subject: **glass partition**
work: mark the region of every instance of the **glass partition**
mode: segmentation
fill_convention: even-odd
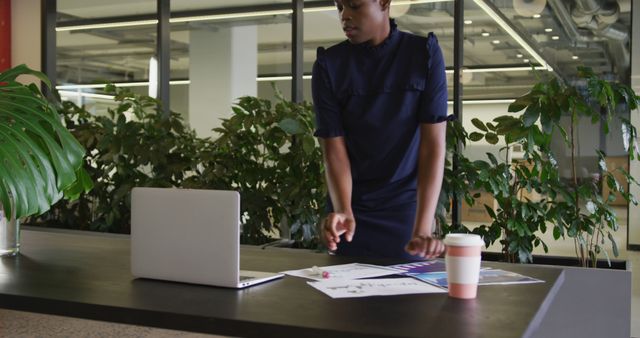
[[[171,101],[172,109],[182,114],[191,127],[195,129],[199,136],[214,136],[212,129],[221,125],[220,119],[231,116],[231,106],[239,97],[247,95],[270,99],[274,98],[272,82],[281,90],[285,97],[290,97],[291,87],[289,78],[291,74],[291,6],[289,1],[225,1],[201,1],[197,2],[178,2],[172,7],[171,42]]]

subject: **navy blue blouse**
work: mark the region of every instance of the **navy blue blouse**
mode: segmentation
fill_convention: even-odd
[[[352,203],[354,210],[375,210],[381,207],[391,207],[416,202],[418,152],[420,137],[419,124],[424,123],[438,123],[447,120],[447,87],[444,60],[435,35],[431,32],[426,38],[397,30],[395,22],[391,19],[391,31],[387,39],[378,46],[371,46],[366,43],[354,45],[347,40],[327,49],[319,48],[313,69],[312,88],[317,127],[315,136],[322,138],[344,136],[351,167],[353,184]]]

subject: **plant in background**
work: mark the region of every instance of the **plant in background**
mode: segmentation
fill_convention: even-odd
[[[446,149],[447,155],[445,159],[445,165],[442,186],[436,210],[436,220],[437,224],[436,231],[440,232],[439,236],[444,236],[444,234],[455,232],[471,232],[461,224],[447,224],[447,217],[451,212],[452,202],[454,198],[460,201],[465,201],[470,205],[474,205],[474,198],[469,187],[477,180],[477,171],[472,162],[461,153],[456,154],[458,144],[465,148],[468,134],[459,120],[447,121],[446,140]],[[458,157],[457,158],[458,167],[454,170],[453,166],[454,156]]]
[[[541,244],[545,252],[548,252],[548,247],[538,235],[546,231],[546,216],[550,206],[547,197],[535,198],[533,192],[545,196],[549,188],[547,181],[557,174],[557,167],[552,158],[545,157],[545,147],[551,135],[543,135],[535,124],[529,126],[524,116],[517,117],[506,115],[495,118],[492,122],[485,123],[476,118],[471,121],[480,132],[473,132],[468,136],[473,142],[484,139],[489,143],[495,145],[502,139],[506,144],[499,150],[508,154],[514,143],[521,143],[524,149],[524,161],[512,161],[508,155],[505,161],[499,161],[492,153],[487,153],[489,161],[478,160],[473,162],[478,174],[473,186],[491,194],[495,199],[497,207],[485,205],[486,210],[492,219],[491,224],[475,228],[473,232],[481,235],[488,246],[499,240],[504,259],[509,262],[532,262],[532,250]],[[535,140],[542,141],[538,145]]]
[[[234,116],[223,120],[222,127],[214,129],[219,135],[200,155],[202,166],[187,184],[191,186],[197,186],[214,188],[224,185],[241,193],[243,230],[241,237],[243,243],[260,244],[272,241],[275,229],[286,236],[288,228],[294,238],[301,246],[312,247],[317,246],[316,226],[324,209],[326,195],[320,149],[312,135],[314,117],[311,105],[307,103],[298,104],[287,101],[278,93],[278,101],[274,106],[270,101],[253,97],[242,97],[233,108]]]
[[[621,193],[626,201],[637,205],[637,200],[614,178],[613,171],[621,172],[627,184],[639,184],[624,168],[607,168],[604,151],[594,150],[599,160],[600,183],[589,179],[580,181],[577,174],[576,153],[578,146],[577,132],[579,118],[589,118],[593,124],[601,121],[604,132],[609,133],[609,123],[614,116],[621,120],[623,143],[629,158],[633,160],[640,156],[637,141],[637,132],[628,119],[621,116],[620,109],[628,112],[638,108],[639,97],[628,86],[618,83],[610,83],[601,79],[589,68],[578,67],[578,77],[586,82],[585,90],[581,91],[575,86],[564,85],[555,78],[541,81],[535,85],[531,91],[518,99],[508,109],[513,112],[524,110],[523,121],[525,127],[530,127],[536,123],[541,125],[544,137],[533,135],[536,145],[544,149],[548,158],[553,159],[553,154],[549,149],[549,136],[554,130],[558,131],[571,153],[571,176],[569,180],[563,180],[558,175],[548,178],[548,193],[551,200],[551,205],[546,218],[554,223],[554,238],[558,239],[566,235],[573,239],[578,260],[583,267],[596,266],[598,257],[603,253],[609,261],[605,240],[609,240],[614,256],[618,255],[617,245],[612,235],[619,227],[616,215],[610,204],[615,198],[615,193]],[[561,116],[570,116],[569,133],[561,123]],[[611,192],[603,197],[600,182],[607,185]]]
[[[25,85],[16,81],[17,76],[25,74],[34,75],[51,89],[51,84],[46,76],[40,72],[34,71],[21,64],[0,74],[0,203],[7,215],[14,215],[18,219],[26,216],[43,213],[64,196],[70,198],[77,198],[81,192],[91,190],[92,183],[82,166],[85,150],[63,125],[54,105],[48,102],[35,84]]]
[[[242,199],[243,223],[242,243],[261,244],[273,240],[274,230],[290,230],[292,237],[299,246],[314,247],[318,244],[315,227],[323,212],[326,195],[320,150],[313,136],[313,112],[309,103],[295,104],[279,96],[279,101],[273,106],[270,101],[252,97],[242,97],[233,109],[233,115],[218,127],[219,139],[198,138],[192,130],[186,127],[180,115],[172,113],[164,117],[157,109],[158,101],[145,95],[136,95],[129,90],[107,86],[107,92],[115,95],[117,107],[109,109],[106,116],[96,116],[70,102],[65,102],[59,107],[68,127],[89,153],[86,160],[89,173],[97,185],[91,193],[81,195],[80,200],[58,204],[47,214],[30,220],[31,224],[113,232],[128,233],[130,224],[130,191],[134,186],[177,187],[200,189],[223,189],[240,191]]]
[[[454,171],[451,164],[453,157],[448,156],[445,166],[444,181],[436,214],[443,233],[456,232],[476,233],[484,237],[487,247],[499,240],[505,262],[528,262],[532,260],[532,252],[534,247],[541,245],[547,250],[546,245],[537,234],[546,230],[544,219],[544,210],[548,209],[545,200],[532,200],[524,198],[525,192],[531,193],[535,189],[541,190],[542,186],[539,167],[544,163],[538,155],[532,153],[529,161],[512,163],[508,160],[500,163],[493,154],[487,153],[488,161],[471,161],[462,154],[457,154],[458,167]],[[496,119],[502,123],[485,123],[477,119],[472,121],[479,131],[468,134],[460,122],[456,121],[448,122],[447,133],[447,152],[452,155],[458,142],[465,147],[468,139],[475,142],[486,139],[488,143],[495,145],[502,138],[506,143],[501,151],[510,148],[512,140],[504,135],[505,131],[519,124],[518,119],[512,116],[504,116]],[[473,191],[486,191],[497,200],[498,207],[495,211],[493,205],[483,205],[493,220],[490,225],[484,225],[471,229],[461,224],[446,224],[446,215],[450,207],[450,202],[454,196],[459,200],[463,200],[472,207],[481,193]],[[537,168],[531,163],[537,163]]]
[[[158,111],[158,101],[148,96],[134,94],[127,88],[117,88],[110,85],[106,87],[107,93],[114,95],[117,107],[109,108],[106,116],[96,116],[70,102],[64,102],[60,109],[68,127],[76,137],[88,150],[86,166],[95,183],[95,188],[91,193],[85,194],[77,201],[57,205],[52,212],[37,219],[30,220],[31,223],[101,231],[128,233],[130,228],[130,191],[135,186],[171,187],[181,186],[184,179],[194,172],[198,150],[194,132],[185,127],[181,117],[172,111],[167,117]]]

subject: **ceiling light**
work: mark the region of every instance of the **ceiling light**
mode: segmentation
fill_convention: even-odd
[[[536,19],[541,18],[541,15],[539,14],[534,14],[532,17]]]
[[[489,32],[483,32],[480,34],[484,37],[486,37],[490,36],[490,33]]]
[[[515,30],[506,20],[503,15],[495,10],[495,6],[487,1],[489,0],[474,0],[474,2],[502,28],[506,32],[518,43],[522,46],[523,49],[527,51],[529,55],[530,55],[541,65],[543,69],[547,69],[549,71],[553,71],[552,67],[548,64],[545,60],[523,37],[518,34]]]
[[[559,36],[555,35],[550,38],[553,40],[559,40]]]
[[[545,30],[544,31],[548,33],[553,31],[553,29],[551,28],[545,28]]]
[[[467,24],[468,25],[473,23],[473,21],[471,20],[464,20],[464,24]]]
[[[517,58],[522,58],[523,56],[524,55],[519,53],[517,54],[516,55]]]
[[[218,14],[197,16],[193,16],[174,18],[172,18],[168,21],[171,23],[190,22],[201,21],[207,21],[218,20],[231,19],[244,18],[265,16],[280,15],[285,15],[294,13],[292,9],[287,9],[283,10],[271,10],[251,12],[238,13]]]
[[[573,55],[572,58],[574,60],[576,60],[580,58],[576,55]]]
[[[154,25],[158,23],[158,20],[152,19],[154,20],[149,20],[127,21],[117,22],[97,24],[92,24],[71,26],[61,27],[56,27],[56,32],[65,31],[83,30],[94,29],[112,28],[125,27],[137,26],[150,25]]]
[[[56,89],[60,90],[71,89],[103,89],[106,85],[106,83],[98,83],[94,84],[81,84],[61,85],[57,85]],[[139,87],[148,86],[150,82],[122,82],[118,83],[111,83],[117,87]],[[170,85],[181,85],[188,84],[191,82],[188,80],[174,80],[170,81]]]
[[[499,44],[500,42],[500,40],[494,40],[493,39],[492,44]]]
[[[485,100],[463,100],[462,103],[465,104],[501,104],[501,103],[505,104],[509,104],[513,103],[516,99],[489,99]],[[453,101],[448,101],[448,104],[451,105],[453,104]]]
[[[72,96],[79,97],[95,98],[102,99],[106,99],[113,100],[115,96],[111,95],[105,95],[101,94],[89,93],[74,91],[62,91],[62,90],[57,92],[64,97],[68,97]]]
[[[95,84],[80,84],[58,85],[56,87],[57,90],[66,90],[89,89],[103,89],[108,83],[97,83]],[[117,87],[140,87],[149,86],[149,82],[143,81],[139,82],[129,82],[111,83]],[[275,81],[292,80],[292,76],[266,76],[262,77],[257,77],[256,81],[260,82],[267,81]],[[190,80],[171,80],[169,85],[186,85],[190,84]],[[311,75],[303,75],[303,79],[311,79]]]
[[[281,81],[292,80],[292,76],[266,76],[262,77],[258,77],[257,80],[258,82],[277,81]],[[310,79],[313,77],[310,75],[303,75],[303,79]]]
[[[529,63],[531,61],[528,59],[523,59],[524,64],[525,63]]]
[[[465,69],[464,72],[473,73],[479,73],[500,72],[511,72],[528,71],[532,70],[532,67],[526,66],[522,66],[524,67],[503,67],[485,68]]]

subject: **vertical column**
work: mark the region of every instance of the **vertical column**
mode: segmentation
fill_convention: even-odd
[[[303,99],[303,27],[304,29],[303,20],[303,12],[304,4],[303,0],[292,0],[293,7],[292,26],[292,92],[291,97],[293,102],[301,102]]]
[[[640,94],[640,4],[634,0],[632,7],[632,20],[631,58],[632,62],[631,67],[631,85],[635,92]],[[632,205],[630,202],[628,212],[628,249],[635,250],[640,250],[640,207]],[[636,178],[640,178],[640,164],[638,160],[630,161],[630,174]],[[636,128],[640,130],[640,111],[631,112],[631,122]],[[632,184],[629,191],[640,199],[640,188]]]
[[[41,28],[41,60],[42,72],[48,76],[54,89],[56,85],[57,80],[56,33],[55,29],[57,16],[57,0],[41,0],[42,25]],[[44,84],[42,90],[45,95],[51,95],[49,90]]]
[[[31,68],[37,70],[41,70],[41,25],[41,4],[39,0],[12,0],[11,5],[11,58],[12,66],[16,66],[20,64],[25,64]],[[27,79],[33,81],[33,77]]]
[[[212,129],[221,126],[220,119],[231,117],[231,105],[239,97],[249,95],[253,96],[257,95],[257,26],[240,26],[215,29],[195,29],[190,32],[189,103],[189,121],[190,125],[200,137],[214,136]]]
[[[157,13],[158,17],[157,34],[157,47],[156,56],[158,61],[157,66],[157,92],[156,97],[160,100],[161,110],[165,117],[169,117],[170,107],[170,89],[169,89],[170,73],[170,0],[157,0]]]
[[[463,63],[464,26],[464,0],[460,0],[454,2],[454,60],[453,93],[453,108],[454,114],[458,120],[462,122],[463,117],[462,112],[462,90],[461,75]],[[452,203],[452,226],[455,227],[462,224],[461,215],[462,202],[458,198],[454,197]],[[453,155],[453,170],[455,171],[459,166],[458,154],[462,154],[462,144],[459,142]]]

